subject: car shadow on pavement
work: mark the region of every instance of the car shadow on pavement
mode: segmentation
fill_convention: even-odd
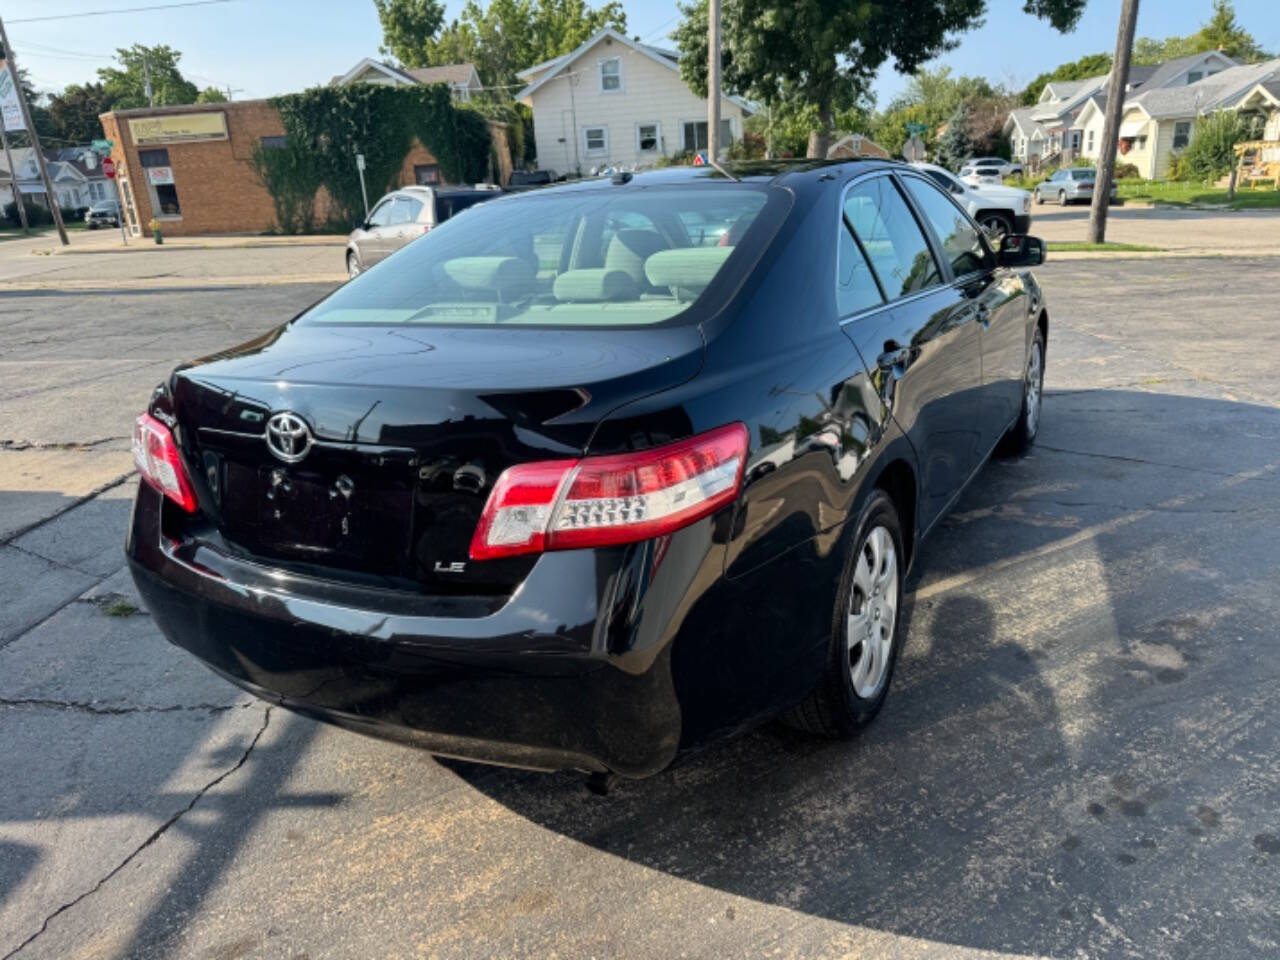
[[[1249,937],[1270,937],[1269,907],[1253,902],[1244,868],[1261,866],[1255,834],[1274,818],[1274,751],[1280,732],[1264,683],[1280,671],[1274,631],[1280,563],[1273,546],[1280,527],[1280,410],[1218,400],[1121,390],[1087,390],[1050,395],[1040,444],[1030,457],[992,462],[924,549],[906,602],[905,648],[884,713],[853,742],[811,740],[773,724],[692,757],[646,782],[622,782],[605,799],[589,796],[579,779],[450,765],[476,788],[532,822],[600,850],[693,883],[859,927],[982,949],[1061,957],[1145,947],[1168,938],[1171,912],[1185,919],[1176,936],[1187,955],[1250,956]],[[1218,940],[1224,910],[1233,918],[1228,949]],[[1241,657],[1257,680],[1241,683]],[[1260,611],[1244,601],[1269,595]]]

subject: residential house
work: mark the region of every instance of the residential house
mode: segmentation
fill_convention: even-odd
[[[1265,93],[1270,93],[1267,87],[1280,79],[1280,58],[1256,64],[1234,66],[1181,86],[1146,90],[1126,100],[1119,130],[1119,152],[1121,162],[1134,164],[1145,179],[1160,179],[1167,174],[1173,156],[1191,144],[1197,117],[1228,109],[1233,110],[1257,103],[1255,92],[1260,85]]]
[[[1055,81],[1047,84],[1036,105],[1011,111],[1003,130],[1010,139],[1013,157],[1028,164],[1067,163],[1079,157],[1094,159],[1100,154],[1102,123],[1110,82],[1110,73],[1078,81]],[[1236,62],[1219,51],[1207,51],[1156,65],[1140,65],[1131,68],[1126,93],[1133,94],[1154,89],[1192,84],[1234,66]]]
[[[664,156],[704,150],[707,146],[707,100],[694,94],[679,77],[678,53],[635,41],[610,28],[604,28],[566,55],[529,67],[517,74],[528,83],[515,97],[532,108],[538,165],[562,172],[581,171],[612,166],[644,167]],[[721,144],[742,138],[744,120],[754,111],[745,100],[728,95],[721,97]]]
[[[99,200],[114,196],[114,192],[102,172],[99,157],[87,146],[45,152],[47,170],[58,205],[65,209],[87,208]],[[19,192],[31,203],[47,206],[46,190],[37,164],[33,148],[28,147],[10,148],[16,172]],[[6,168],[0,172],[0,202],[9,203],[13,201],[9,172]],[[0,152],[0,165],[4,164],[4,155]]]
[[[466,101],[484,88],[473,64],[465,63],[422,68],[402,68],[366,57],[344,74],[333,76],[329,86],[343,86],[354,83],[368,83],[395,86],[407,86],[443,83],[449,86],[455,100]]]

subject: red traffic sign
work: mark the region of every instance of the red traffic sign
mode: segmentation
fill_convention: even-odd
[[[114,179],[116,174],[114,161],[109,157],[104,157],[102,161],[102,170],[104,175],[109,179]]]

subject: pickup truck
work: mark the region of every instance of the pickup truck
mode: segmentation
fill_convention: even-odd
[[[1004,186],[973,186],[966,184],[945,168],[932,164],[920,162],[911,165],[924,172],[952,194],[955,199],[995,241],[1008,234],[1027,234],[1031,221],[1031,195],[1028,191]]]

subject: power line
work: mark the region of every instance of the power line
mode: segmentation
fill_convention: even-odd
[[[188,0],[183,2],[149,6],[93,11],[88,11],[76,13],[16,19],[10,19],[9,24],[15,24],[54,21],[139,12],[143,12],[212,5],[233,2],[235,0]]]

